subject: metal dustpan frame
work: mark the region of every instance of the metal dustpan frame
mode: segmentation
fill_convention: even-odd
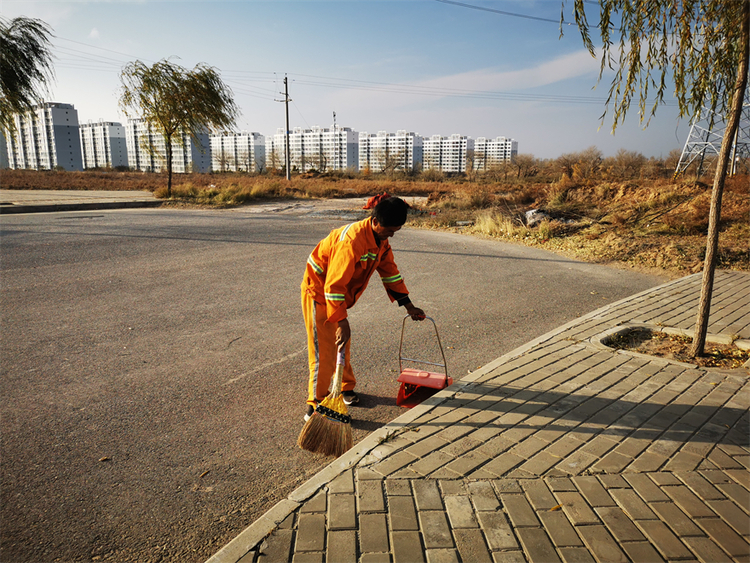
[[[408,383],[404,381],[400,381],[401,385],[396,403],[400,406],[410,408],[420,403],[423,399],[417,400],[416,394],[420,388],[428,389],[435,393],[447,387],[453,383],[453,379],[448,376],[448,364],[445,360],[445,354],[435,320],[430,317],[425,317],[425,319],[430,321],[435,331],[435,335],[443,362],[442,364],[420,360],[413,358],[407,358],[403,357],[404,336],[406,321],[411,316],[407,315],[401,324],[401,339],[399,343],[398,352],[399,381],[404,372],[403,361],[426,365],[442,367],[444,373],[428,372],[429,374],[443,377],[445,383],[442,387],[413,383]],[[405,394],[407,385],[414,389],[407,395]]]
[[[444,351],[436,324],[433,318],[426,316],[424,320],[429,320],[432,324],[434,329],[436,338],[442,358],[443,362],[439,363],[432,362],[410,358],[405,358],[402,354],[406,320],[412,317],[408,315],[404,317],[402,324],[402,328],[399,347],[399,373],[403,373],[403,361],[442,367],[447,381],[448,377],[448,371]]]

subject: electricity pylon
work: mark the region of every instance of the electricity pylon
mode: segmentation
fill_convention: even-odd
[[[723,116],[718,116],[708,108],[703,107],[698,117],[693,123],[674,174],[675,178],[686,171],[691,164],[698,161],[697,178],[701,175],[706,156],[719,154],[726,126]],[[730,174],[735,174],[737,165],[740,160],[750,158],[750,93],[746,91],[740,122],[734,141],[730,169]]]

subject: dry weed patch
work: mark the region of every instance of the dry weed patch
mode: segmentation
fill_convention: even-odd
[[[496,205],[473,213],[474,226],[467,230],[473,233],[545,248],[583,261],[621,264],[638,269],[658,269],[676,276],[700,271],[703,266],[710,187],[700,184],[669,183],[662,181],[642,181],[617,184],[608,183],[591,186],[551,186],[543,190],[527,188],[526,195],[533,197],[533,203],[515,204],[507,196],[499,198]],[[750,201],[747,175],[729,179],[723,198],[718,260],[718,268],[750,271]],[[552,218],[532,228],[526,227],[523,213],[530,208],[539,208]]]

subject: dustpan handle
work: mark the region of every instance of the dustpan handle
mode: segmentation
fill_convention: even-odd
[[[406,358],[402,358],[402,352],[406,320],[412,317],[410,315],[406,315],[402,322],[402,328],[399,349],[399,373],[403,372],[402,359],[415,362],[420,363],[438,366],[442,366],[445,372],[446,378],[448,377],[447,363],[437,327],[434,319],[428,316],[423,318],[432,322],[434,328],[437,341],[443,361],[443,364],[439,364],[417,360],[413,360]]]

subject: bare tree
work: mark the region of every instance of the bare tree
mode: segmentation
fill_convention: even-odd
[[[322,173],[326,172],[328,168],[328,159],[321,145],[318,152],[318,171]]]
[[[253,170],[252,161],[250,153],[248,150],[242,150],[238,152],[236,163],[236,167],[238,171],[252,172]]]
[[[215,159],[219,167],[219,172],[226,172],[230,165],[230,156],[226,152],[222,150],[218,155],[216,155]]]
[[[574,169],[574,165],[578,162],[578,155],[575,153],[566,153],[558,157],[556,161],[562,177],[572,178]]]
[[[392,177],[397,171],[405,171],[407,167],[406,164],[406,150],[393,150],[387,149],[385,152],[384,166],[383,171],[388,177]]]
[[[599,171],[602,160],[602,153],[597,147],[592,146],[576,154],[576,162],[573,166],[573,177],[577,179],[590,179],[595,177]]]
[[[476,155],[475,151],[471,149],[467,149],[466,154],[466,158],[465,173],[467,178],[469,182],[473,181],[476,176],[477,172],[475,168],[475,163]]]
[[[486,172],[491,168],[497,164],[493,161],[490,161],[487,157],[486,152],[482,151],[478,152],[474,151],[473,158],[473,166],[477,171]]]
[[[602,166],[606,172],[606,175],[612,178],[623,179],[630,179],[639,177],[643,168],[647,161],[646,157],[635,151],[629,151],[625,149],[619,149],[614,157],[607,158],[602,162]]]
[[[277,148],[273,148],[267,155],[267,159],[269,170],[274,173],[278,172],[281,168],[282,160],[282,156]]]
[[[533,172],[536,161],[535,157],[530,154],[518,154],[512,162],[515,167],[517,174],[517,178],[519,179],[534,175]]]

